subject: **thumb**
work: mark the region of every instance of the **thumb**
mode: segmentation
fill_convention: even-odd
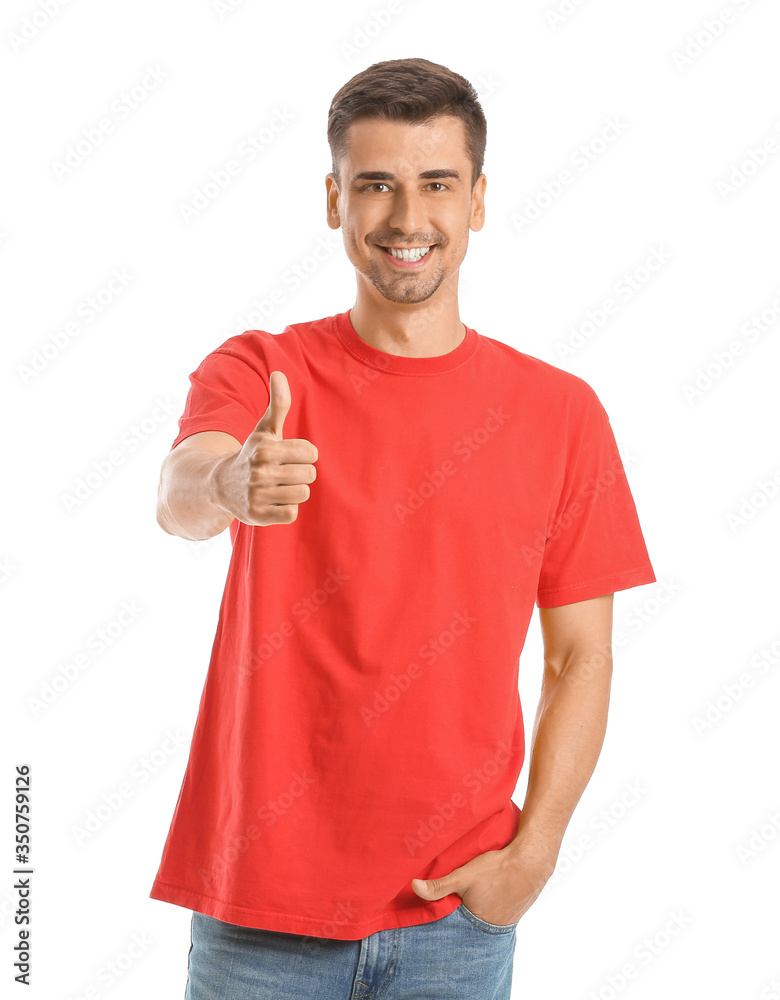
[[[270,372],[269,381],[269,401],[268,408],[255,429],[271,433],[279,440],[283,440],[283,424],[291,405],[291,394],[288,382],[284,373],[280,371]]]
[[[455,874],[451,873],[447,875],[437,879],[426,880],[418,878],[412,879],[411,885],[416,894],[427,900],[438,900],[454,892],[459,894],[458,886],[460,883]]]

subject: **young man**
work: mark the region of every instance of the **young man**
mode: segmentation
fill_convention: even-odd
[[[466,327],[459,318],[456,284],[470,234],[484,223],[486,124],[474,90],[464,78],[423,58],[378,62],[349,81],[332,101],[328,129],[334,169],[326,178],[328,225],[340,230],[358,282],[355,305],[343,314],[287,326],[281,334],[250,330],[223,343],[194,372],[180,431],[162,467],[157,518],[166,532],[201,540],[230,528],[233,551],[187,768],[151,897],[193,909],[187,998],[237,997],[507,1000],[510,992],[516,926],[553,871],[564,831],[598,759],[605,731],[611,676],[612,593],[656,581],[608,418],[594,391],[584,380]],[[518,691],[518,662],[535,602],[544,640],[544,680],[534,729],[528,788],[522,812],[511,799],[524,761],[524,726]]]

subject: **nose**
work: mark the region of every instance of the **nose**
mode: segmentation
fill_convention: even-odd
[[[416,192],[404,190],[398,187],[393,197],[388,223],[391,228],[405,234],[411,234],[424,230],[426,219],[420,195]]]

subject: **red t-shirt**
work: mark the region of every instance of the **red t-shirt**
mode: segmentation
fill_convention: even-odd
[[[257,330],[231,337],[196,369],[174,446],[196,431],[227,431],[243,443],[267,409],[269,372],[284,371],[292,394],[283,436],[310,440],[318,447],[317,475],[294,523],[263,526],[231,523],[232,551],[219,619],[185,773],[151,896],[242,926],[347,940],[445,917],[462,902],[455,893],[430,903],[413,893],[412,878],[436,878],[513,839],[521,812],[512,797],[524,759],[524,728],[518,689],[518,662],[534,606],[556,607],[656,581],[607,414],[592,388],[580,378],[466,327],[465,339],[446,355],[418,358],[388,354],[361,340],[346,313],[288,326],[280,335]]]

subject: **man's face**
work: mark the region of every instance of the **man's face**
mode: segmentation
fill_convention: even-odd
[[[463,122],[451,116],[440,116],[427,125],[371,119],[357,120],[347,131],[347,154],[341,163],[339,183],[331,172],[326,176],[328,224],[332,229],[342,228],[346,254],[356,269],[386,300],[401,303],[425,302],[457,272],[468,247],[469,230],[478,231],[484,223],[485,174],[480,174],[472,191],[471,185],[472,163],[466,152]],[[418,261],[398,260],[388,253],[387,248],[432,248]]]

